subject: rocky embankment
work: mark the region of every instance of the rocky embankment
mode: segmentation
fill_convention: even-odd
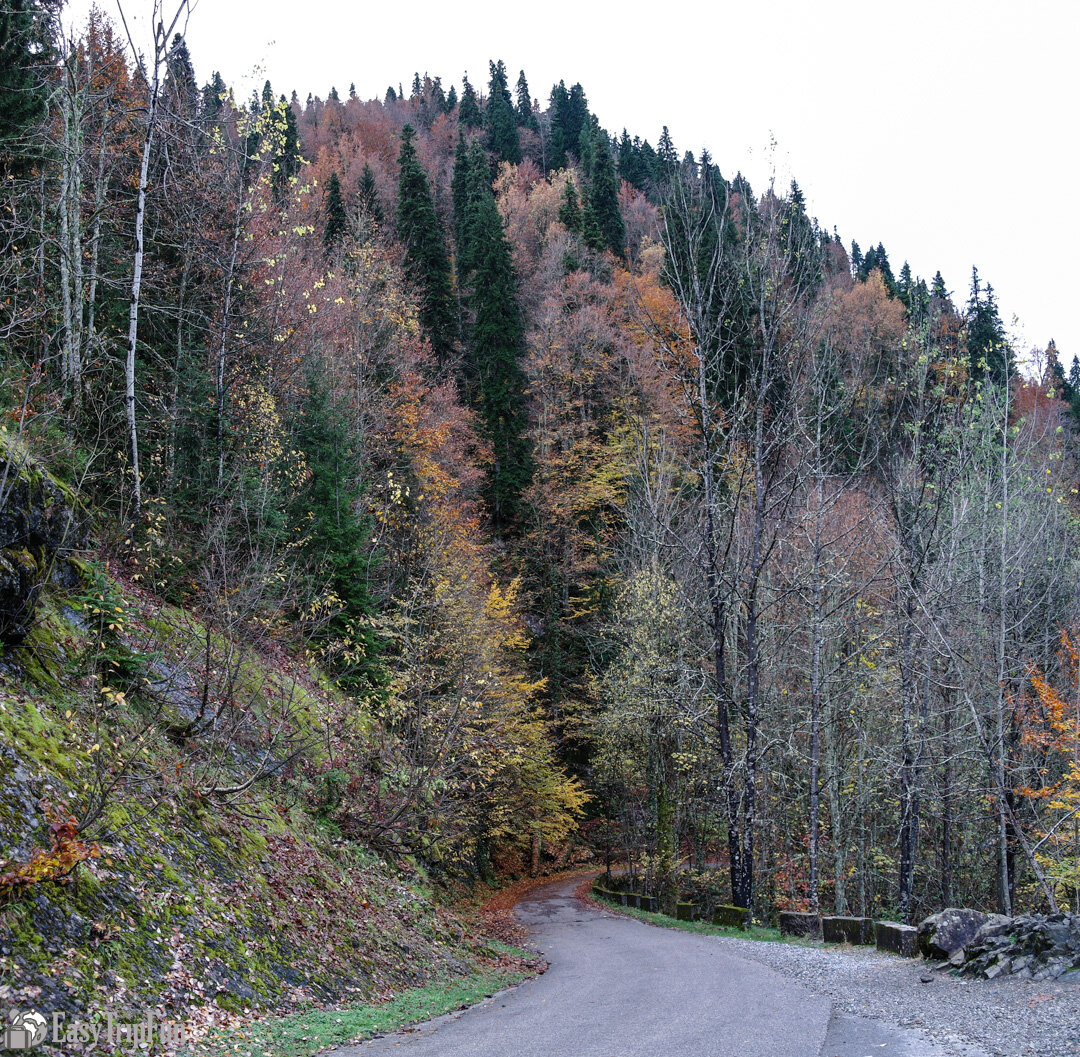
[[[957,908],[949,908],[924,920],[918,931],[918,946],[924,957],[945,962],[965,975],[982,976],[988,979],[1010,975],[1026,980],[1055,980],[1080,969],[1080,914],[1059,913],[1048,915],[1029,914],[1010,917]]]

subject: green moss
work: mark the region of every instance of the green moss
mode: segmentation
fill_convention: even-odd
[[[66,745],[68,731],[62,719],[52,714],[52,710],[38,708],[32,702],[23,701],[0,704],[0,729],[7,743],[17,747],[20,755],[37,769],[57,774],[69,780],[77,775],[78,767]]]

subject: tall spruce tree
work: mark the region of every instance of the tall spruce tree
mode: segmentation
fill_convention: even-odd
[[[323,236],[323,245],[328,252],[335,250],[341,243],[348,229],[348,216],[337,171],[331,173],[328,183],[324,204],[325,222]]]
[[[287,103],[284,95],[280,95],[277,107],[279,118],[280,144],[275,154],[273,172],[273,185],[278,198],[282,198],[295,176],[299,173],[301,160],[298,123],[292,106]]]
[[[510,250],[490,182],[486,152],[476,139],[468,148],[465,168],[461,176],[462,244],[459,248],[460,270],[468,287],[472,322],[465,363],[467,393],[479,412],[485,435],[491,444],[495,460],[489,476],[487,496],[495,523],[506,527],[515,520],[521,494],[531,475],[525,408],[526,379],[521,364],[526,351],[524,322],[518,298],[517,279]]]
[[[385,224],[385,218],[379,198],[375,175],[369,163],[365,163],[358,184],[359,209],[362,216],[366,216],[380,228]]]
[[[0,171],[16,172],[30,163],[31,148],[23,141],[23,134],[35,123],[45,117],[54,53],[52,45],[52,18],[58,5],[37,0],[7,0],[0,9]]]
[[[610,250],[618,256],[624,256],[626,235],[624,223],[619,206],[619,179],[616,172],[608,135],[596,122],[594,118],[588,131],[582,135],[583,144],[587,144],[582,151],[588,162],[587,204],[599,232],[599,245]],[[586,226],[586,242],[590,237],[588,220]]]
[[[441,357],[448,356],[453,349],[456,338],[456,320],[450,270],[444,238],[435,208],[427,174],[418,160],[413,139],[416,132],[410,124],[402,129],[400,150],[397,219],[398,237],[406,249],[406,265],[408,273],[420,292],[420,319],[435,351]]]
[[[486,111],[489,147],[496,160],[519,164],[522,157],[519,143],[517,122],[513,99],[509,90],[504,61],[490,62],[490,77]]]
[[[555,171],[566,167],[567,161],[567,152],[566,129],[569,119],[569,94],[563,80],[552,88],[549,99],[550,147],[550,168]]]
[[[580,233],[582,229],[582,214],[578,196],[573,179],[567,178],[563,187],[557,218],[571,233]]]
[[[1005,385],[1013,371],[1013,356],[1004,331],[992,286],[988,284],[983,292],[977,268],[973,267],[971,291],[967,313],[967,341],[970,377],[977,380],[987,378],[996,385]]]
[[[524,70],[521,70],[516,85],[516,105],[515,110],[517,122],[522,127],[534,131],[538,131],[538,123],[533,110],[532,99]]]
[[[312,365],[305,374],[307,393],[294,438],[297,450],[303,453],[309,474],[293,502],[293,518],[305,528],[302,549],[316,592],[328,586],[338,602],[332,617],[317,637],[338,647],[330,652],[330,661],[347,684],[359,688],[377,688],[385,683],[385,673],[379,658],[380,645],[367,621],[375,608],[369,585],[374,561],[370,526],[358,509],[362,490],[355,476],[360,456],[345,413],[335,405],[325,372]]]
[[[459,123],[467,128],[480,128],[483,124],[483,116],[481,112],[475,91],[466,74],[463,78],[463,87],[459,107]]]

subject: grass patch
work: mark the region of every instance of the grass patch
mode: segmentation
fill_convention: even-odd
[[[669,916],[615,903],[592,892],[589,898],[612,907],[620,913],[657,926],[682,930],[699,934],[732,937],[759,941],[793,943],[800,945],[809,945],[800,938],[782,936],[778,929],[754,924],[749,930],[715,925],[702,921],[686,922]]]
[[[358,1042],[375,1034],[391,1031],[470,1006],[504,988],[519,983],[530,975],[520,971],[480,972],[465,978],[435,982],[409,991],[383,1005],[359,1005],[337,1010],[322,1010],[258,1020],[248,1024],[241,1030],[213,1032],[196,1045],[180,1052],[191,1057],[258,1057],[270,1051],[276,1057],[310,1057],[327,1047]]]

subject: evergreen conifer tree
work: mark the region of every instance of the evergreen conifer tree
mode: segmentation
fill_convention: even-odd
[[[301,160],[298,125],[295,112],[282,95],[279,99],[277,106],[282,124],[280,146],[275,156],[273,180],[275,191],[279,199],[283,197],[292,180],[299,172]]]
[[[555,171],[566,167],[568,143],[566,139],[566,130],[569,120],[569,96],[563,80],[552,88],[549,99],[550,131],[550,168]]]
[[[295,446],[304,456],[309,473],[303,487],[293,501],[293,518],[304,527],[303,555],[314,579],[325,582],[337,600],[337,610],[318,637],[327,642],[346,640],[346,647],[331,651],[331,661],[350,686],[376,689],[385,683],[385,674],[379,658],[380,646],[366,620],[375,611],[369,585],[373,561],[370,526],[358,511],[361,490],[355,477],[359,454],[345,415],[334,404],[324,372],[311,367],[306,373],[307,394],[297,424]],[[324,584],[316,582],[312,588],[320,590]]]
[[[969,376],[976,380],[986,377],[996,385],[1005,385],[1013,370],[1012,351],[1008,344],[997,306],[992,286],[988,285],[983,293],[977,269],[973,266],[971,291],[967,314],[967,344],[969,356]]]
[[[939,269],[933,278],[931,288],[931,296],[944,302],[950,301],[950,296],[945,286],[945,282]]]
[[[466,363],[467,381],[495,456],[487,492],[492,514],[497,524],[508,526],[515,518],[521,494],[531,476],[525,407],[526,379],[521,364],[526,351],[524,323],[518,299],[516,276],[511,253],[493,193],[485,178],[482,188],[476,183],[469,184],[474,190],[469,203],[468,236],[469,305],[474,313]]]
[[[608,136],[596,123],[594,117],[589,134],[583,136],[583,142],[588,142],[588,148],[582,152],[588,159],[587,212],[591,212],[591,219],[586,218],[584,227],[586,243],[595,248],[607,248],[620,257],[625,253],[625,227],[619,206],[619,180],[616,173]],[[599,233],[599,246],[593,246],[594,234],[589,227],[594,222]]]
[[[51,21],[53,17],[51,5],[40,0],[6,0],[0,10],[0,172],[15,172],[30,164],[28,145],[19,141],[27,129],[45,116],[54,53],[52,45]]]
[[[524,71],[521,69],[516,85],[516,119],[520,126],[534,131],[538,130],[538,124],[533,110],[532,99]]]
[[[376,179],[369,163],[365,163],[364,168],[358,182],[359,207],[361,214],[368,217],[380,228],[384,225],[385,219],[381,204],[379,200]]]
[[[582,229],[582,213],[574,181],[568,178],[565,182],[562,191],[560,205],[557,216],[559,221],[572,233],[580,233]]]
[[[335,170],[331,175],[328,182],[324,205],[325,222],[323,237],[323,243],[327,251],[332,251],[341,243],[348,229],[348,216],[338,175]]]
[[[456,319],[449,267],[444,239],[435,208],[427,175],[417,157],[413,139],[415,131],[411,125],[406,125],[401,132],[397,218],[398,237],[406,249],[406,268],[421,295],[420,318],[433,347],[439,356],[446,357],[452,350],[456,336]]]
[[[518,164],[522,159],[513,100],[508,87],[505,64],[501,61],[490,63],[489,93],[487,100],[487,123],[489,148],[497,160]]]
[[[458,97],[456,87],[457,86],[451,85],[446,98],[446,112],[451,113],[458,105]]]
[[[463,78],[463,87],[459,107],[459,123],[467,128],[480,128],[483,124],[483,118],[475,92],[466,74]]]
[[[862,278],[862,268],[864,260],[864,256],[857,241],[853,240],[851,244],[850,257],[850,261],[853,277],[860,279]]]

